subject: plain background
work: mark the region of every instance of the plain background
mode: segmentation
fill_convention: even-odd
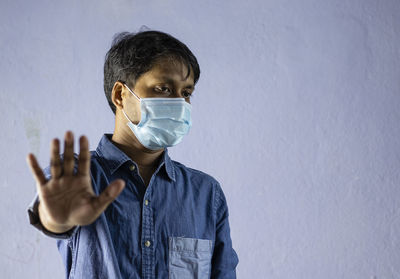
[[[400,189],[400,0],[313,0],[291,1],[282,0],[178,1],[105,1],[44,1],[2,0],[0,6],[0,104],[1,108],[0,213],[0,269],[2,278],[63,278],[63,266],[54,240],[47,238],[29,225],[26,210],[35,193],[35,185],[25,161],[28,152],[36,153],[43,168],[49,161],[49,145],[52,138],[62,137],[68,128],[77,135],[86,134],[93,150],[104,132],[113,133],[114,117],[105,99],[102,85],[104,56],[115,33],[123,31],[137,32],[142,25],[169,33],[186,43],[198,58],[202,73],[193,98],[193,128],[183,142],[169,151],[173,159],[211,174],[221,183],[228,201],[232,241],[240,259],[237,270],[238,278],[315,279],[381,279],[400,278]]]

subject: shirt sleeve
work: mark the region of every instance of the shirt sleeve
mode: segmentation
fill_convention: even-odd
[[[236,278],[236,267],[239,262],[238,256],[234,249],[233,250],[230,234],[230,229],[229,222],[228,218],[229,214],[228,208],[225,196],[219,184],[217,184],[215,195],[215,204],[216,228],[215,244],[214,249],[212,260],[211,279],[229,279]]]
[[[40,220],[38,208],[40,200],[39,199],[38,193],[37,192],[34,198],[30,204],[27,209],[28,213],[28,216],[30,224],[40,231],[45,235],[52,238],[61,239],[67,239],[73,236],[75,233],[80,227],[76,226],[72,228],[68,231],[63,233],[55,233],[48,230],[44,227]],[[50,166],[49,168],[49,166],[42,170],[47,180],[51,178]],[[74,173],[76,173],[77,169],[77,155],[75,154],[74,153],[75,161]],[[62,155],[61,158],[62,160]]]

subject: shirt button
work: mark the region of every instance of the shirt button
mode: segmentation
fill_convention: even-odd
[[[146,241],[145,244],[146,247],[148,247],[152,244],[151,243],[150,241]]]
[[[146,198],[145,203],[146,207],[147,206],[149,202]]]
[[[133,165],[132,165],[128,168],[132,171],[135,170],[135,166]]]

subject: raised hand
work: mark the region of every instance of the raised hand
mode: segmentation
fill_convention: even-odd
[[[42,224],[50,231],[57,233],[65,232],[77,225],[88,225],[95,221],[98,217],[107,207],[121,192],[125,186],[125,182],[120,179],[114,181],[97,197],[93,190],[90,175],[90,156],[88,140],[85,136],[81,136],[79,140],[80,148],[77,171],[74,175],[74,138],[72,132],[68,131],[65,135],[65,140],[63,161],[61,163],[60,154],[60,144],[58,139],[54,139],[51,143],[51,160],[50,165],[51,175],[51,179],[47,180],[34,155],[28,153],[27,161],[35,179],[40,202],[39,205],[39,213]]]

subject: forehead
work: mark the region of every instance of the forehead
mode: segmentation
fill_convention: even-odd
[[[170,58],[161,58],[156,60],[153,67],[147,72],[143,76],[144,78],[151,79],[167,79],[175,81],[193,85],[194,83],[194,75],[193,70],[194,69],[190,68],[190,74],[188,77],[188,67],[181,61],[176,59]]]

